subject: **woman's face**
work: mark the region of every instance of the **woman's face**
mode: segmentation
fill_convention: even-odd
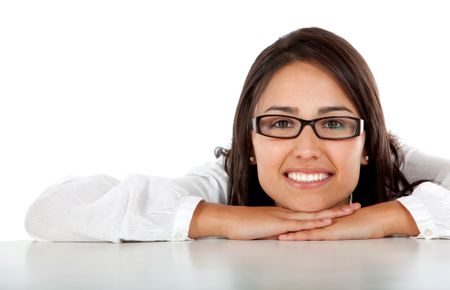
[[[311,126],[305,126],[300,135],[293,139],[279,139],[252,133],[252,139],[258,174],[259,183],[265,191],[275,202],[279,206],[298,211],[312,212],[347,203],[351,193],[355,188],[358,182],[361,164],[367,163],[363,158],[363,153],[365,137],[364,133],[354,138],[342,140],[329,140],[319,139],[315,134]],[[297,61],[282,68],[275,74],[264,91],[255,109],[254,116],[266,114],[278,114],[292,116],[307,120],[330,116],[347,116],[360,118],[359,113],[335,80],[325,71],[309,63]]]

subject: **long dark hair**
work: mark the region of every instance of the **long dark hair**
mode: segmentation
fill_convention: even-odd
[[[413,185],[409,183],[401,172],[400,167],[403,162],[403,157],[396,138],[387,131],[376,82],[367,64],[361,55],[344,39],[328,31],[318,28],[304,28],[292,32],[281,38],[261,52],[253,64],[245,81],[235,115],[231,148],[225,151],[217,152],[225,155],[225,166],[229,177],[230,205],[273,205],[274,201],[262,189],[258,180],[256,166],[251,164],[249,160],[253,153],[251,133],[251,117],[260,98],[262,93],[275,73],[281,68],[295,61],[303,61],[312,63],[327,71],[338,83],[357,109],[365,123],[366,138],[364,151],[369,157],[369,164],[361,167],[359,182],[353,192],[353,201],[358,202],[365,206],[393,199],[412,191]]]

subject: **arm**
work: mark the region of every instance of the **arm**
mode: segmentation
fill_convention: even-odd
[[[428,182],[423,183],[416,187],[410,196],[399,198],[398,202],[402,204],[409,212],[417,225],[420,233],[417,237],[426,239],[437,238],[450,238],[450,160],[431,156],[423,153],[413,148],[403,145],[403,149],[405,156],[405,164],[402,171],[407,179],[411,182],[422,179],[430,179],[435,181],[439,184]]]
[[[331,225],[327,227],[299,232],[285,234],[279,236],[279,240],[340,240],[363,239],[375,239],[395,235],[405,236],[418,235],[418,230],[414,221],[408,211],[398,201],[389,201],[366,207],[360,209],[351,215],[342,217],[335,219]]]
[[[450,189],[450,160],[429,155],[422,152],[416,149],[403,144],[402,148],[405,158],[404,166],[400,169],[410,183],[418,180],[425,179],[434,180],[447,189]]]
[[[299,232],[307,230],[325,227],[331,224],[333,218],[350,215],[360,208],[360,204],[346,205],[313,213],[296,212],[280,207],[271,206],[261,207],[231,206],[201,202],[195,211],[190,225],[189,234],[190,238],[197,238],[211,236],[216,236],[240,240],[261,239],[276,238],[280,235],[290,232]]]
[[[184,177],[175,179],[160,178],[135,174],[127,177],[121,181],[106,175],[99,175],[87,177],[77,177],[62,181],[46,190],[29,208],[25,221],[25,227],[31,235],[40,239],[59,241],[109,241],[118,242],[122,240],[138,240],[142,241],[169,240],[186,240],[192,214],[200,200],[205,200],[217,203],[226,203],[226,177],[220,162],[214,162],[205,166],[197,168]]]
[[[412,194],[398,199],[398,202],[402,204],[410,213],[419,230],[418,235],[411,235],[420,238],[432,239],[433,238],[441,238],[450,239],[450,191],[442,186],[429,182],[425,182],[416,187]]]

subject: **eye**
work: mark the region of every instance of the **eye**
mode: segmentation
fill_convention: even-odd
[[[342,121],[338,119],[327,119],[329,120],[324,120],[322,124],[322,127],[328,129],[343,129],[347,127],[345,123],[345,122]]]
[[[280,119],[272,122],[271,127],[273,128],[277,128],[281,129],[286,128],[290,128],[294,127],[292,120],[288,119]]]

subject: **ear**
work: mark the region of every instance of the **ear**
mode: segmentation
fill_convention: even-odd
[[[254,152],[254,151],[253,147],[250,151],[249,157],[249,161],[250,165],[256,165],[256,156]]]
[[[361,157],[361,165],[365,165],[364,166],[369,164],[369,157],[365,151],[364,149]]]

